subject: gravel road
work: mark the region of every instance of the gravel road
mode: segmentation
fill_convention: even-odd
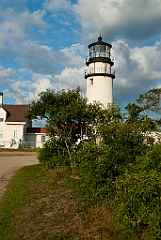
[[[0,198],[2,197],[5,191],[7,185],[9,181],[15,172],[15,171],[24,166],[33,165],[38,164],[37,156],[36,152],[21,152],[17,151],[11,152],[7,152],[3,151],[5,152],[0,152]]]

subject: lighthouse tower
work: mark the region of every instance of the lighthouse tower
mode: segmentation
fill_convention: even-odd
[[[92,43],[88,45],[89,51],[89,57],[88,57],[86,62],[87,68],[85,72],[85,77],[87,85],[86,90],[86,96],[88,100],[88,103],[92,103],[95,101],[99,101],[106,108],[108,104],[113,103],[113,79],[115,78],[115,74],[111,72],[111,68],[114,64],[113,59],[110,52],[112,45],[108,43],[102,41],[102,37],[100,35],[97,42]]]

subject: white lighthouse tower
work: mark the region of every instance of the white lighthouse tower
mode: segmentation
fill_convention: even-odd
[[[109,104],[113,103],[113,80],[115,76],[114,72],[111,71],[111,67],[114,65],[113,58],[111,55],[110,51],[112,47],[112,45],[108,43],[102,41],[102,37],[100,35],[97,42],[92,43],[88,45],[89,51],[89,56],[87,59],[86,64],[88,68],[87,69],[85,73],[85,77],[87,85],[86,88],[86,96],[88,100],[88,103],[92,103],[95,101],[99,101],[105,108]]]

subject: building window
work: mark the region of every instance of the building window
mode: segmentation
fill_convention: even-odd
[[[0,118],[0,122],[3,122],[3,118]]]
[[[18,130],[14,130],[14,138],[18,138]]]
[[[46,136],[44,135],[42,136],[41,137],[41,143],[44,143],[46,140]]]
[[[0,130],[0,138],[3,138],[3,130]]]

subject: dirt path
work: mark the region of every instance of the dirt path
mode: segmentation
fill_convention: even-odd
[[[36,152],[22,152],[16,151],[14,152],[0,152],[0,200],[3,195],[7,185],[9,181],[17,169],[21,168],[21,167],[29,165],[33,165],[38,164],[37,156]]]

